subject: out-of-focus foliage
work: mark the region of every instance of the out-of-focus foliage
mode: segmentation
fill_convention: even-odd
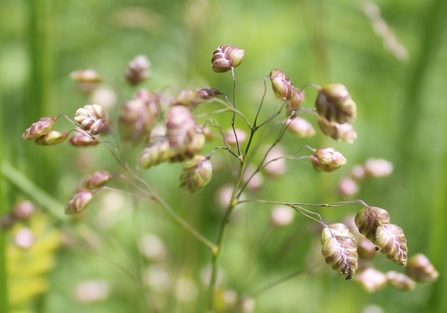
[[[445,0],[418,1],[394,0],[369,2],[342,0],[331,1],[217,0],[164,1],[70,0],[56,2],[51,0],[19,1],[0,1],[0,92],[3,115],[3,155],[38,185],[62,202],[66,202],[82,177],[101,167],[106,170],[116,163],[106,149],[76,150],[67,145],[45,148],[23,144],[20,137],[26,127],[42,116],[54,116],[62,112],[70,116],[79,108],[93,101],[69,78],[72,70],[95,69],[105,80],[102,86],[116,90],[116,106],[120,106],[137,92],[125,85],[123,73],[128,63],[137,55],[147,55],[152,65],[152,76],[140,86],[157,91],[168,85],[181,89],[208,85],[230,94],[232,85],[229,74],[216,74],[211,69],[212,51],[219,45],[236,45],[245,50],[245,59],[236,71],[238,104],[252,119],[264,92],[264,79],[273,68],[284,70],[298,88],[311,81],[320,84],[339,82],[344,84],[357,104],[358,116],[355,125],[358,137],[353,145],[335,142],[321,136],[309,141],[316,146],[332,145],[349,160],[345,167],[332,174],[312,172],[305,161],[288,162],[285,176],[265,181],[262,197],[276,200],[318,203],[340,200],[337,190],[338,181],[356,165],[371,157],[387,159],[395,165],[393,175],[388,178],[364,181],[357,197],[388,210],[408,238],[409,256],[421,251],[429,257],[440,274],[440,280],[432,286],[421,285],[413,291],[402,293],[388,287],[371,295],[364,291],[353,281],[346,282],[335,274],[325,274],[309,265],[322,261],[318,245],[319,233],[313,222],[299,216],[286,228],[271,227],[269,207],[246,206],[235,212],[220,262],[225,278],[222,288],[234,291],[225,295],[230,298],[237,294],[254,298],[257,312],[360,312],[368,305],[378,305],[386,312],[442,312],[447,304],[445,298],[447,266],[446,228],[447,158],[446,122],[447,76],[447,6]],[[80,312],[95,313],[117,311],[148,312],[145,302],[161,307],[161,312],[203,312],[206,287],[201,281],[211,257],[208,251],[153,204],[111,192],[92,202],[88,212],[71,226],[84,239],[66,243],[67,248],[58,255],[57,266],[51,273],[42,312]],[[209,187],[191,197],[178,191],[178,174],[181,168],[160,166],[149,171],[145,177],[178,213],[214,241],[223,212],[216,199],[219,187],[230,178],[226,172],[216,169]],[[318,210],[326,220],[338,220],[357,210],[348,208]],[[284,143],[290,151],[297,151],[303,143],[287,135]],[[269,284],[299,270],[303,273],[260,293]],[[278,106],[269,89],[265,105]],[[143,251],[147,244],[158,247],[158,253]],[[306,98],[314,99],[316,91],[305,88]],[[124,153],[131,160],[136,160],[135,151]],[[381,258],[378,263],[388,270],[388,262]],[[149,289],[153,292],[143,301],[142,293]],[[142,236],[146,240],[135,244],[135,239]],[[265,119],[274,109],[263,111]],[[312,108],[311,99],[302,106]],[[19,191],[13,186],[9,194]]]
[[[7,252],[8,271],[10,288],[10,303],[13,309],[17,310],[25,308],[27,301],[35,296],[43,293],[49,291],[50,287],[47,277],[49,271],[55,267],[55,251],[60,245],[61,241],[60,234],[49,222],[49,218],[41,213],[34,215],[26,225],[22,223],[16,224],[10,231],[10,241],[14,243],[9,245]]]

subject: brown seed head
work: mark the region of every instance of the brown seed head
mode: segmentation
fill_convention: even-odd
[[[437,280],[439,276],[439,272],[435,269],[433,265],[427,257],[423,254],[417,254],[412,257],[409,260],[406,267],[406,272],[409,277],[413,280],[418,283],[431,283]]]
[[[407,276],[405,274],[399,273],[395,271],[390,271],[386,273],[387,282],[390,285],[394,288],[400,291],[408,291],[412,290],[416,288],[416,283]]]
[[[315,135],[316,132],[311,123],[304,119],[300,117],[296,117],[292,119],[287,119],[285,123],[287,124],[288,130],[298,137],[303,138],[309,138]]]
[[[186,162],[183,168],[182,172],[180,176],[180,187],[186,190],[191,193],[195,192],[197,190],[202,188],[209,183],[212,177],[212,165],[210,161],[207,157],[200,155],[196,155],[190,160]]]
[[[402,228],[396,225],[392,224],[383,224],[376,228],[375,244],[379,248],[381,253],[383,254],[394,263],[402,266],[406,266],[407,262],[407,256],[408,250],[406,237],[403,232]]]
[[[194,109],[197,105],[203,101],[203,100],[199,95],[198,90],[190,89],[184,89],[186,90],[182,90],[171,102],[172,107],[173,106],[178,105],[183,105],[189,107],[190,109]]]
[[[331,172],[339,168],[346,163],[346,159],[344,157],[341,153],[336,151],[332,148],[323,148],[315,150],[312,156],[309,157],[315,170],[320,171],[327,172]]]
[[[75,147],[92,147],[97,145],[100,143],[97,139],[81,134],[79,134],[74,136],[69,139],[69,143]]]
[[[243,59],[245,51],[239,48],[239,47],[227,45],[223,45],[218,47],[213,53],[213,56],[211,60],[212,66],[213,71],[220,73],[226,72],[240,65]]]
[[[165,138],[161,138],[163,139],[153,141],[148,145],[144,148],[139,157],[139,167],[143,169],[147,169],[151,167],[159,164],[163,162],[166,162],[171,159],[174,155],[173,149],[169,145],[169,141]]]
[[[92,190],[105,186],[107,183],[112,177],[112,176],[109,172],[105,171],[99,171],[95,173],[86,178],[83,183],[83,186],[85,189]]]
[[[54,124],[57,118],[53,117],[42,117],[31,125],[30,127],[26,129],[22,136],[23,141],[24,140],[34,140],[46,134],[50,131]]]
[[[129,63],[128,67],[125,72],[124,75],[130,85],[134,86],[139,84],[151,76],[151,63],[145,55],[138,55]]]
[[[87,69],[85,70],[80,70],[74,71],[70,73],[70,77],[75,81],[81,83],[98,83],[102,81],[102,79],[99,75],[95,70]]]
[[[218,90],[214,88],[206,87],[201,87],[196,90],[197,92],[199,97],[206,100],[214,98],[219,96],[223,94]]]
[[[329,122],[326,118],[321,116],[317,116],[317,120],[321,130],[326,135],[336,140],[343,141],[349,143],[353,143],[357,136],[357,135],[351,123],[345,123]]]
[[[390,217],[389,213],[385,210],[381,208],[370,206],[366,206],[356,214],[355,219],[355,223],[360,233],[362,234],[372,242],[375,244],[376,232],[378,227],[381,225],[390,223]]]
[[[351,98],[345,86],[339,83],[335,83],[322,86],[319,90],[317,98],[315,104],[318,114],[326,119],[331,122],[333,121],[341,124],[344,123],[352,123],[356,116],[356,104]]]
[[[59,144],[63,142],[68,138],[69,132],[60,132],[55,130],[51,130],[51,131],[44,135],[36,139],[35,142],[36,144],[46,146],[50,146]]]
[[[322,254],[325,259],[325,262],[329,265],[336,271],[337,271],[348,280],[353,277],[358,267],[358,258],[356,240],[345,224],[337,223],[324,227],[321,237],[322,249]]]
[[[150,133],[155,124],[156,119],[158,115],[158,97],[156,94],[146,90],[141,90],[136,96],[136,97],[126,102],[121,110],[119,118],[119,130],[121,138],[125,141],[136,143],[142,139],[150,135]]]
[[[65,207],[65,212],[66,214],[71,215],[76,214],[84,210],[89,203],[92,199],[93,198],[93,194],[91,191],[87,190],[79,190],[74,196],[70,198]]]
[[[368,267],[360,272],[356,275],[355,279],[367,292],[372,293],[377,291],[381,289],[385,286],[387,282],[387,278],[385,274],[378,270],[371,267]]]
[[[169,142],[170,147],[174,150],[175,154],[181,154],[188,150],[188,147],[192,141],[194,136],[196,133],[196,127],[197,125],[194,117],[188,107],[177,105],[179,106],[173,106],[168,109],[166,113],[166,135]]]
[[[88,132],[92,135],[98,135],[101,129],[105,127],[107,123],[107,117],[101,106],[96,104],[91,104],[93,105],[88,104],[81,108],[76,111],[74,120],[80,128]]]
[[[298,108],[301,102],[301,94],[299,90],[294,87],[289,78],[282,70],[272,69],[269,76],[272,84],[272,88],[277,98],[287,101],[290,101],[290,105],[296,106]]]

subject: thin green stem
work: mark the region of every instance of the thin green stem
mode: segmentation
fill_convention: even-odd
[[[233,111],[232,121],[231,119],[231,124],[236,143],[238,154],[239,157],[243,157],[241,155],[239,139],[238,138],[235,126],[236,117],[236,113],[234,112]],[[232,78],[233,82],[232,100],[235,111],[236,109],[236,83],[235,72],[233,67],[231,67]]]
[[[218,261],[223,248],[224,239],[228,230],[230,218],[233,211],[235,207],[239,204],[239,200],[237,195],[239,187],[242,182],[243,167],[244,163],[241,160],[241,165],[236,183],[233,189],[229,205],[227,209],[221,225],[220,232],[216,244],[216,249],[212,257],[212,271],[211,278],[208,291],[208,308],[213,309],[214,305],[214,294],[215,286],[217,278],[218,266]]]
[[[217,110],[210,112],[196,115],[196,118],[202,118],[208,116],[210,116],[227,112],[231,112],[235,114],[236,114],[242,118],[247,126],[251,128],[251,124],[250,123],[243,113],[231,106],[231,104],[221,100],[222,101],[216,102],[222,104],[227,108],[223,109]]]
[[[239,204],[246,203],[260,203],[264,204],[283,205],[294,207],[300,206],[315,207],[320,207],[329,208],[347,206],[353,204],[360,204],[366,206],[370,206],[364,202],[365,201],[359,199],[355,200],[344,201],[329,203],[311,203],[291,202],[287,202],[275,201],[256,199],[244,199],[246,200],[241,200],[237,203]]]
[[[126,166],[124,166],[127,172],[139,182],[146,188],[149,194],[150,199],[160,204],[174,220],[175,220],[183,227],[195,237],[209,248],[213,254],[218,248],[210,241],[201,234],[193,227],[190,225],[182,218],[176,213],[173,210],[162,198],[157,195],[147,183],[140,177],[134,173]]]
[[[172,209],[163,199],[156,195],[155,194],[153,200],[161,204],[162,206],[171,216],[174,219],[195,237],[209,248],[214,255],[218,249],[218,247],[202,235],[194,228],[172,210]]]
[[[304,273],[308,272],[308,269],[302,269],[297,271],[296,271],[285,276],[280,278],[277,280],[251,293],[249,296],[254,298],[267,291],[277,286],[278,285],[296,277]]]
[[[42,189],[35,184],[30,180],[24,174],[19,171],[9,163],[4,160],[1,165],[1,171],[4,177],[8,179],[12,183],[15,185],[25,193],[29,195],[37,202],[45,208],[49,214],[59,221],[67,222],[67,217],[63,214],[64,210],[64,206],[56,200],[50,196]]]
[[[287,123],[286,121],[279,133],[278,137],[272,144],[266,152],[263,157],[259,165],[255,171],[252,174],[245,182],[240,189],[237,195],[237,197],[241,197],[240,196],[256,173],[258,173],[260,170],[264,168],[270,163],[280,159],[281,158],[275,158],[277,159],[269,160],[266,164],[265,162],[271,150],[279,143],[283,136],[285,131],[287,128]],[[251,144],[254,133],[259,127],[258,127],[253,126],[249,141],[247,145],[246,153],[248,153],[250,145]],[[270,122],[273,119],[269,119]],[[275,113],[274,117],[277,115]]]
[[[264,91],[262,96],[261,99],[260,105],[258,107],[254,120],[253,127],[256,127],[258,118],[262,108],[265,98],[267,90],[266,82],[269,77],[270,76],[268,76],[264,78]]]

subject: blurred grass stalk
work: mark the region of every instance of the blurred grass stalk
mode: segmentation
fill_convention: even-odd
[[[413,145],[408,144],[408,140],[400,140],[404,138],[414,138],[420,124],[418,123],[422,114],[424,102],[422,95],[424,91],[424,85],[433,68],[433,61],[437,59],[437,54],[441,53],[442,42],[445,37],[447,24],[447,0],[433,0],[427,3],[425,14],[420,23],[421,27],[420,40],[420,50],[407,86],[406,99],[405,103],[412,107],[405,106],[402,112],[402,121],[400,134],[397,138],[400,144],[398,148],[403,173],[409,173],[414,166]],[[446,140],[440,166],[441,170],[438,185],[435,191],[432,206],[430,232],[427,242],[430,243],[428,254],[434,265],[440,272],[440,278],[434,285],[430,301],[426,301],[426,307],[420,311],[439,312],[445,312],[447,301],[445,294],[447,287],[447,266],[446,262],[447,252],[445,241],[447,237],[447,229],[445,225],[447,221],[447,213],[446,209],[447,201],[447,142]]]
[[[51,116],[54,112],[55,100],[55,87],[54,72],[56,60],[55,47],[57,13],[56,9],[57,2],[53,0],[28,0],[28,15],[27,40],[29,47],[30,73],[28,79],[28,97],[22,114],[23,124],[27,127],[36,120],[44,116]],[[23,170],[46,191],[54,190],[54,188],[57,184],[57,165],[56,156],[49,150],[44,150],[38,154],[33,149],[33,161],[25,163]],[[32,161],[29,159],[31,144],[24,148],[25,157],[26,161]]]
[[[8,289],[8,283],[6,257],[6,250],[7,246],[6,233],[5,231],[0,230],[0,312],[7,313],[9,312]],[[3,127],[2,96],[1,83],[0,86],[0,152],[0,164],[2,164],[5,154],[4,144]],[[0,217],[7,213],[7,206],[6,193],[4,181],[2,176],[0,174]]]
[[[420,124],[424,102],[423,94],[426,90],[425,86],[434,66],[433,61],[437,59],[437,54],[441,53],[441,44],[447,33],[447,0],[433,0],[426,5],[426,12],[421,22],[420,49],[407,85],[405,104],[402,114],[401,133],[397,138],[400,144],[399,148],[400,158],[404,173],[410,173],[415,164],[413,154],[416,152],[410,150],[418,146],[412,142]],[[434,285],[431,300],[426,302],[426,307],[420,311],[429,312],[444,312],[447,305],[447,299],[445,295],[447,280],[445,276],[447,272],[445,240],[447,236],[447,213],[446,209],[447,201],[447,163],[447,140],[444,142],[443,162],[440,166],[441,170],[440,177],[434,195],[431,212],[431,225],[427,240],[430,244],[429,257],[442,276]]]
[[[54,78],[55,61],[56,59],[54,42],[56,38],[56,33],[57,1],[51,0],[26,0],[28,14],[27,41],[29,45],[30,72],[28,80],[28,96],[25,109],[21,115],[25,125],[28,125],[40,117],[52,115],[55,103],[54,98],[55,83]],[[32,146],[24,148],[24,159],[26,160],[23,168],[33,182],[34,181],[47,192],[55,189],[58,183],[57,166],[56,156],[49,150],[45,150],[37,154],[33,149],[32,159],[30,152]],[[45,311],[45,293],[35,299],[33,311],[37,313]]]

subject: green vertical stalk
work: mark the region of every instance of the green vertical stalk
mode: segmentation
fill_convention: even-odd
[[[54,51],[55,25],[55,7],[56,1],[52,0],[29,0],[28,34],[30,67],[30,72],[28,86],[28,98],[22,111],[24,123],[27,127],[36,120],[44,116],[54,115],[55,110],[51,107],[55,104],[54,97],[54,73],[55,55]],[[57,162],[53,153],[49,150],[43,150],[39,152],[33,151],[33,160],[24,164],[24,169],[33,180],[37,182],[47,191],[51,190],[57,183],[56,166]],[[30,154],[31,146],[24,147],[25,157]]]
[[[447,27],[447,1],[443,0],[432,0],[428,5],[424,17],[420,23],[421,32],[419,36],[420,40],[420,49],[413,65],[405,93],[404,104],[400,113],[401,126],[396,138],[397,143],[396,146],[399,153],[399,162],[402,168],[402,173],[411,172],[407,170],[412,166],[414,146],[408,142],[405,138],[414,138],[418,130],[424,101],[421,97],[424,91],[424,84],[441,45],[442,39]]]
[[[28,87],[29,91],[23,118],[27,125],[44,116],[51,116],[55,115],[55,111],[53,107],[55,103],[53,94],[55,82],[54,76],[55,58],[54,48],[56,12],[56,0],[27,0],[29,12],[28,27],[28,32],[30,67],[30,71]],[[58,163],[57,156],[49,149],[39,151],[33,150],[32,157],[30,151],[33,147],[29,146],[24,148],[24,165],[21,169],[28,174],[28,176],[47,192],[55,191],[58,181]],[[37,313],[44,312],[46,299],[44,293],[38,297],[34,303],[34,311]]]
[[[447,204],[447,161],[447,140],[445,140],[442,160],[443,160],[440,171],[438,175],[439,178],[437,188],[434,192],[434,201],[430,213],[431,213],[430,230],[428,240],[428,256],[431,261],[439,272],[440,275],[438,281],[434,284],[430,300],[426,302],[426,307],[420,311],[429,312],[445,312],[445,308],[447,307],[447,300],[445,296],[445,292],[447,289],[447,250],[445,244],[445,240],[447,237],[447,229],[445,226],[447,222],[447,212],[446,208]],[[445,97],[447,97],[447,93],[445,93]]]
[[[441,44],[446,32],[447,22],[447,0],[432,0],[427,7],[424,18],[421,22],[420,48],[407,89],[405,105],[401,113],[402,126],[399,136],[395,139],[399,140],[399,150],[403,173],[407,172],[414,163],[412,157],[414,146],[409,143],[401,138],[413,138],[418,129],[419,117],[423,108],[423,103],[422,95],[424,91],[423,87],[437,54],[440,50]],[[447,262],[447,251],[445,247],[445,238],[447,238],[447,230],[445,226],[447,222],[447,213],[446,209],[447,201],[447,162],[447,140],[444,144],[444,148],[437,188],[433,195],[433,201],[430,212],[431,216],[430,231],[428,239],[428,256],[440,273],[439,279],[433,286],[431,298],[420,311],[439,312],[444,312],[447,305],[445,294],[447,287]]]
[[[7,272],[6,255],[7,243],[6,236],[6,232],[0,230],[0,312],[9,313],[8,288],[8,279]],[[2,176],[0,176],[0,217],[7,213],[6,195],[4,182]],[[1,84],[0,86],[0,151],[3,153],[0,153],[0,164],[2,163],[5,156],[5,150],[3,144],[3,118],[1,100],[2,102],[1,93]]]
[[[447,300],[445,296],[445,292],[447,289],[447,250],[445,247],[445,240],[447,237],[447,229],[445,226],[447,222],[447,212],[446,208],[447,204],[447,180],[445,179],[447,176],[447,163],[443,162],[442,170],[439,174],[439,184],[435,194],[435,201],[431,213],[432,214],[431,218],[429,240],[428,239],[429,247],[428,256],[440,274],[439,280],[433,285],[433,291],[430,300],[426,302],[426,309],[420,311],[436,313],[435,312],[444,313],[447,306]],[[444,160],[447,160],[447,141],[444,145]]]

